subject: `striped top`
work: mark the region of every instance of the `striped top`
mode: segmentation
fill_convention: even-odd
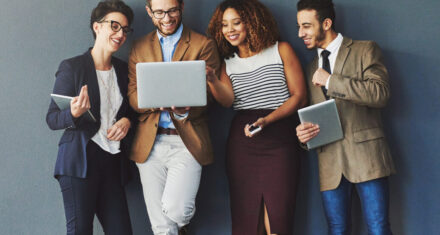
[[[276,44],[251,57],[241,58],[235,53],[233,58],[225,59],[226,67],[226,72],[231,81],[235,97],[233,107],[235,110],[250,109],[276,109],[284,103],[290,96],[285,77],[283,64],[278,49],[278,41]]]

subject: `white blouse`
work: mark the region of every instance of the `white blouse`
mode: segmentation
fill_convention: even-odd
[[[117,76],[113,66],[112,65],[112,69],[106,71],[96,70],[100,94],[100,107],[101,125],[99,131],[91,139],[104,150],[112,154],[120,153],[120,141],[112,141],[107,138],[107,131],[116,121],[116,116],[119,109],[122,103],[122,98],[117,81]]]

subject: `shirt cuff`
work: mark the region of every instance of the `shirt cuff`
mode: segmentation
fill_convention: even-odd
[[[329,82],[330,82],[331,75],[329,75],[325,85],[325,87],[328,91],[329,86]]]
[[[189,114],[188,110],[186,113],[182,114],[177,114],[173,112],[172,112],[175,119],[179,120],[180,121],[186,119],[188,116],[188,112]]]

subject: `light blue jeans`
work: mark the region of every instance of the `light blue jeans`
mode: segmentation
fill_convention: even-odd
[[[386,177],[360,183],[350,183],[343,175],[340,184],[336,189],[332,190],[324,191],[321,193],[326,217],[328,224],[328,235],[349,235],[351,226],[351,205],[352,187],[354,186],[358,193],[361,202],[362,210],[367,226],[369,235],[392,235],[389,220],[389,195],[388,178]]]

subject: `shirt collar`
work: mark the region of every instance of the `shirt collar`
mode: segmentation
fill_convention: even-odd
[[[181,24],[175,33],[171,35],[166,36],[166,37],[160,34],[158,29],[157,31],[157,35],[161,43],[168,42],[166,43],[171,43],[173,45],[177,43],[180,39],[182,34],[183,28],[183,24]]]
[[[337,37],[329,44],[325,50],[329,51],[330,53],[330,55],[335,54],[336,54],[338,50],[342,43],[343,39],[343,37],[341,33],[338,33]],[[321,53],[324,49],[322,48],[318,48],[317,51],[319,58],[321,55]]]

